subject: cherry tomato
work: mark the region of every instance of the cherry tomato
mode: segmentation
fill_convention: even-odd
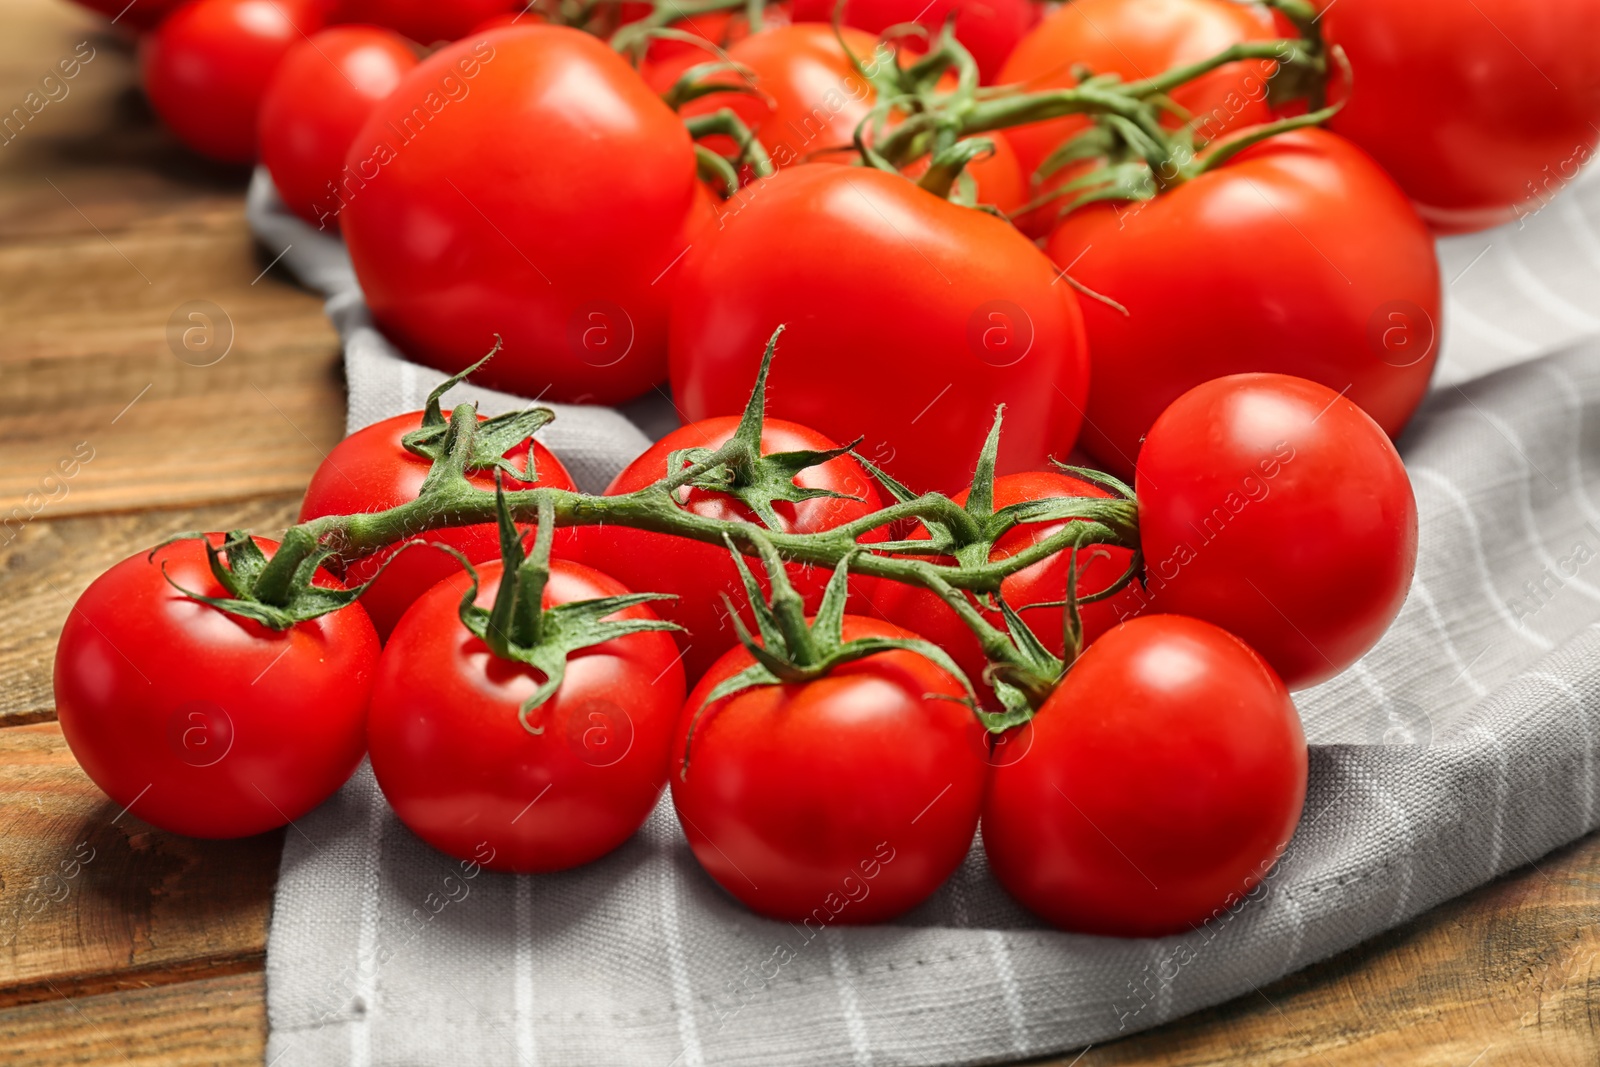
[[[1403,429],[1425,393],[1436,358],[1442,292],[1431,236],[1398,187],[1361,151],[1333,134],[1313,129],[1278,136],[1246,150],[1221,167],[1140,205],[1094,205],[1068,215],[1046,245],[1050,256],[1084,286],[1123,304],[1126,314],[1093,299],[1081,299],[1094,369],[1082,444],[1105,468],[1128,478],[1145,431],[1168,404],[1201,381],[1237,372],[1275,371],[1309,378],[1345,392],[1393,437]]]
[[[1074,0],[1055,9],[1021,40],[997,79],[1031,93],[1078,84],[1072,68],[1081,64],[1096,74],[1118,74],[1125,82],[1152,77],[1179,66],[1203,60],[1239,42],[1280,37],[1279,28],[1265,8],[1226,0]],[[1272,119],[1266,88],[1274,66],[1269,60],[1229,64],[1174,91],[1172,100],[1190,112],[1195,129],[1210,140],[1227,131]],[[1089,124],[1084,117],[1068,117],[1006,129],[1024,175],[1029,177],[1056,147]],[[1025,226],[1032,234],[1046,233],[1052,212]]]
[[[322,229],[332,227],[340,205],[336,191],[349,147],[376,103],[392,93],[406,73],[419,62],[413,48],[392,31],[370,27],[334,27],[293,45],[280,64],[262,101],[259,125],[261,158],[283,200],[298,215]]]
[[[1156,421],[1140,454],[1136,486],[1141,516],[1140,537],[1152,610],[1189,615],[1215,623],[1242,638],[1268,661],[1291,689],[1312,685],[1348,667],[1378,640],[1400,609],[1410,586],[1417,551],[1417,517],[1413,492],[1400,458],[1380,427],[1349,400],[1315,382],[1274,374],[1241,374],[1209,381],[1183,395]]]
[[[1006,59],[1038,17],[1031,0],[850,0],[843,13],[843,22],[876,35],[896,24],[916,22],[934,34],[954,15],[954,35],[974,57],[984,84],[995,81]],[[794,19],[798,22],[832,22],[836,4],[831,0],[796,0]]]
[[[442,41],[452,41],[470,34],[483,23],[496,16],[513,15],[526,5],[524,0],[365,0],[334,0],[331,22],[368,24],[390,28],[421,44],[429,45]],[[524,23],[534,17],[531,12],[524,16]]]
[[[347,192],[340,220],[357,275],[377,324],[412,357],[453,373],[471,364],[502,334],[505,351],[473,380],[527,396],[574,402],[615,403],[637,395],[665,377],[667,314],[684,249],[698,182],[692,144],[682,123],[605,42],[565,27],[539,25],[492,31],[448,46],[426,59],[376,108],[353,145],[346,164],[357,180]]]
[[[936,594],[920,587],[883,580],[871,592],[871,604],[876,613],[905,629],[913,629],[945,650],[983,693],[982,676],[987,662],[972,632]],[[1003,579],[1001,595],[1045,645],[1058,656],[1064,652],[1065,611],[1062,604],[1067,591],[1069,556],[1063,551]],[[1032,471],[997,477],[994,486],[995,509],[1027,501],[1065,497],[1109,497],[1108,491],[1064,472]],[[1077,551],[1077,592],[1082,597],[1104,590],[1129,569],[1132,551],[1114,546],[1092,546]],[[1088,643],[1125,618],[1137,613],[1142,598],[1136,582],[1111,598],[1080,606],[1083,643]],[[1062,531],[1067,522],[1019,524],[997,540],[989,560],[1005,559]],[[983,611],[993,625],[1004,629],[1004,618],[998,610]],[[920,524],[910,536],[921,540],[929,535]],[[965,506],[967,490],[953,498]]]
[[[1073,665],[1060,686],[1013,742],[1012,756],[995,768],[982,816],[983,845],[993,875],[1018,901],[1059,929],[1120,936],[1157,936],[1187,931],[1235,904],[1264,878],[1290,840],[1302,811],[1307,779],[1307,748],[1296,710],[1283,685],[1263,660],[1241,641],[1205,621],[1159,614],[1132,620],[1106,633]]]
[[[697,860],[720,886],[758,914],[792,922],[814,921],[819,925],[889,921],[927,898],[961,863],[972,843],[987,774],[982,730],[971,710],[955,700],[965,694],[957,681],[915,651],[893,650],[850,662],[813,681],[743,690],[699,709],[714,687],[754,662],[746,649],[736,648],[721,658],[688,698],[672,744],[672,798]],[[915,635],[875,620],[846,615],[842,634],[847,641],[870,635],[905,639]]]
[[[619,526],[575,527],[576,544],[571,557],[614,577],[635,590],[668,593],[679,598],[654,605],[658,615],[685,628],[677,636],[691,685],[717,658],[738,642],[724,594],[738,612],[748,613],[748,597],[729,552],[721,546]],[[874,483],[854,460],[843,456],[801,471],[794,480],[800,487],[840,492],[859,499],[817,498],[793,503],[778,500],[773,506],[788,533],[809,533],[832,529],[880,510],[884,506]],[[639,490],[668,476],[670,453],[683,448],[718,448],[732,438],[740,419],[721,416],[681,427],[657,442],[617,476],[605,492],[610,497]],[[803,426],[777,419],[767,419],[762,434],[762,453],[837,448],[837,443]],[[746,505],[725,494],[690,488],[679,493],[684,507],[692,513],[722,520],[757,521]],[[805,599],[808,610],[816,611],[831,573],[825,569],[792,564],[787,570],[792,585]],[[879,529],[860,538],[865,544],[884,540],[887,533]],[[871,580],[852,577],[852,588],[859,593],[870,588]],[[763,588],[768,587],[759,565],[751,566]]]
[[[1355,74],[1349,87],[1336,82],[1330,98],[1346,102],[1328,126],[1369,151],[1415,201],[1424,218],[1443,232],[1465,232],[1489,227],[1538,210],[1591,157],[1600,135],[1600,0],[1572,0],[1559,4],[1530,4],[1512,0],[1436,0],[1399,4],[1376,0],[1323,4],[1323,39],[1345,50]]]
[[[780,322],[788,325],[771,372],[768,411],[844,441],[868,432],[864,455],[916,490],[956,491],[967,482],[999,402],[1008,404],[998,462],[1002,473],[1042,466],[1050,452],[1065,456],[1075,439],[1087,388],[1087,354],[1077,302],[1039,249],[1002,220],[939,198],[892,174],[871,169],[816,164],[791,166],[724,205],[720,231],[685,255],[670,329],[673,396],[689,420],[741,411],[769,334]]]
[[[276,67],[292,47],[323,26],[320,0],[198,0],[180,7],[143,41],[142,58],[143,87],[156,113],[185,145],[205,156],[227,163],[248,163],[257,157],[257,116]]]
[[[119,806],[161,829],[197,837],[228,838],[258,834],[298,819],[337,791],[355,769],[364,753],[365,713],[379,654],[379,642],[362,608],[356,604],[279,632],[184,597],[166,578],[202,596],[228,596],[208,568],[205,551],[195,539],[129,557],[100,576],[83,592],[63,626],[56,653],[54,683],[58,717],[65,738],[86,774]],[[253,539],[270,558],[277,542]],[[316,584],[337,588],[337,580],[323,572]]]
[[[73,0],[78,4],[105,16],[119,26],[142,32],[154,29],[173,11],[188,0],[138,0],[134,3],[124,0]]]
[[[324,516],[378,512],[416,499],[431,462],[404,449],[400,438],[421,425],[422,412],[410,412],[377,422],[346,437],[326,456],[309,483],[298,520],[303,522]],[[344,578],[350,586],[377,578],[360,599],[380,637],[386,639],[410,605],[435,584],[462,571],[454,556],[428,547],[413,547],[402,552],[396,544],[355,561],[345,567]],[[501,552],[497,523],[442,528],[402,540],[444,544],[453,547],[475,563],[499,560]],[[575,482],[556,456],[537,441],[526,440],[504,454],[519,469],[525,468],[531,443],[537,483],[524,483],[508,476],[503,479],[507,491],[537,487],[576,490]],[[568,528],[556,530],[553,553],[568,555],[574,533]],[[468,480],[478,488],[492,493],[495,484],[492,471],[475,471]]]
[[[543,679],[536,669],[497,657],[460,622],[457,610],[470,581],[463,573],[432,588],[397,627],[379,663],[370,712],[369,737],[374,775],[397,816],[424,841],[452,856],[498,870],[524,872],[561,870],[592,861],[617,847],[635,832],[658,801],[667,778],[669,743],[683,698],[684,682],[675,644],[665,632],[638,632],[578,651],[569,658],[564,680],[554,696],[528,714],[537,734],[520,724],[518,709]],[[593,570],[560,560],[552,562],[543,606],[627,593],[622,584]],[[502,575],[500,563],[480,567],[479,605],[489,607]],[[621,618],[652,618],[649,607],[640,605],[617,614]]]

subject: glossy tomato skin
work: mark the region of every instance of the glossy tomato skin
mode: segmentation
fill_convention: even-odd
[[[1416,202],[1421,215],[1442,232],[1467,232],[1503,223],[1540,209],[1592,154],[1600,134],[1600,1],[1574,0],[1560,4],[1528,4],[1512,0],[1440,0],[1403,4],[1366,0],[1323,5],[1323,39],[1344,49],[1354,70],[1353,85],[1335,85],[1331,98],[1346,104],[1328,125],[1372,154]]]
[[[405,450],[400,438],[421,425],[422,412],[410,412],[377,422],[346,437],[328,454],[311,479],[300,511],[299,522],[326,516],[379,512],[416,499],[431,463]],[[350,563],[345,569],[345,581],[352,586],[378,577],[360,599],[380,637],[386,639],[409,606],[433,585],[462,571],[459,562],[447,553],[424,546],[401,550],[392,546]],[[496,523],[441,528],[406,540],[450,545],[476,564],[500,560],[501,553]],[[534,466],[539,476],[537,483],[525,483],[513,478],[504,479],[506,490],[537,488],[577,489],[561,461],[539,442],[533,440]],[[556,531],[552,550],[558,557],[569,553],[573,535],[570,528]],[[479,489],[492,493],[495,483],[491,472],[477,471],[468,480]],[[504,454],[520,469],[527,463],[527,440]]]
[[[850,0],[843,12],[844,23],[876,35],[896,24],[916,22],[935,34],[953,15],[955,36],[974,57],[983,84],[994,82],[1007,58],[1036,20],[1034,5],[1029,0]],[[796,21],[827,23],[833,19],[835,5],[827,0],[797,0],[794,8]]]
[[[260,156],[284,202],[302,219],[337,233],[338,197],[334,194],[350,145],[376,103],[389,95],[418,60],[411,46],[393,31],[372,27],[333,27],[293,46],[279,65],[263,99],[260,116]]]
[[[1108,632],[1083,654],[1025,730],[1031,734],[1019,756],[995,769],[983,811],[983,841],[988,864],[999,882],[1022,904],[1059,929],[1142,938],[1184,932],[1227,910],[1263,879],[1288,843],[1302,811],[1307,777],[1307,749],[1297,712],[1282,683],[1247,645],[1211,624],[1170,614],[1134,619]]]
[[[1039,249],[1001,219],[945,201],[890,173],[813,163],[790,167],[724,206],[720,231],[685,255],[670,329],[673,396],[690,420],[741,411],[767,338],[779,323],[787,325],[771,370],[768,411],[845,441],[869,433],[862,453],[915,490],[956,491],[967,482],[999,402],[1008,404],[998,460],[1001,473],[1043,466],[1049,454],[1066,455],[1076,436],[1088,383],[1088,359],[1078,304]]]
[[[496,16],[513,15],[526,5],[520,0],[389,0],[333,0],[331,22],[376,25],[392,29],[421,44],[430,45],[442,41],[453,41],[469,34],[483,23]],[[525,20],[533,17],[531,12]]]
[[[200,154],[225,163],[249,163],[257,157],[257,116],[276,67],[293,46],[321,28],[324,14],[319,0],[197,0],[178,9],[143,41],[141,60],[143,87],[159,117],[185,144]]]
[[[492,387],[558,401],[615,403],[637,395],[664,378],[667,314],[698,186],[692,144],[682,123],[607,44],[572,28],[538,25],[489,31],[447,46],[423,61],[374,112],[358,135],[346,163],[359,182],[348,191],[340,218],[356,272],[378,325],[412,357],[453,373],[469,365],[502,336],[505,351],[474,378]]]
[[[1266,659],[1292,690],[1307,687],[1344,670],[1375,644],[1398,612],[1410,587],[1417,552],[1417,514],[1410,480],[1391,442],[1364,412],[1326,386],[1280,374],[1246,374],[1216,379],[1187,392],[1156,421],[1140,455],[1137,482],[1150,609],[1203,618],[1239,636]]]
[[[1128,478],[1145,431],[1169,403],[1204,380],[1233,373],[1272,371],[1308,378],[1345,392],[1394,437],[1402,430],[1424,395],[1437,357],[1442,290],[1431,236],[1398,187],[1362,151],[1336,135],[1313,129],[1273,137],[1219,168],[1141,205],[1096,205],[1069,215],[1046,245],[1051,257],[1088,288],[1124,304],[1127,315],[1087,297],[1081,300],[1094,365],[1082,445],[1107,469]]]
[[[694,690],[682,712],[672,746],[671,794],[696,859],[722,888],[759,915],[798,923],[812,920],[820,925],[889,921],[926,899],[960,864],[971,846],[987,775],[983,731],[970,709],[952,699],[964,693],[958,682],[918,653],[896,650],[849,663],[812,682],[751,689],[726,697],[695,714],[715,686],[753,662],[743,647],[726,653]],[[843,637],[914,635],[877,620],[845,616]]]
[[[458,608],[469,582],[464,574],[430,590],[399,623],[379,663],[369,725],[372,766],[381,788],[400,820],[431,845],[452,856],[501,871],[551,872],[587,863],[615,849],[636,831],[661,795],[667,777],[668,746],[685,690],[674,641],[664,632],[635,633],[573,654],[560,689],[529,718],[543,732],[531,733],[519,723],[518,707],[532,694],[542,677],[530,667],[498,658],[459,622]],[[586,567],[554,560],[544,606],[627,593],[620,583]],[[479,605],[490,606],[503,570],[496,562],[480,568]],[[622,618],[653,618],[648,606],[638,606],[619,613]]]
[[[982,680],[987,661],[971,631],[937,595],[922,588],[883,580],[874,590],[870,601],[875,612],[891,622],[921,634],[945,650],[981,692],[988,691]],[[1068,587],[1069,555],[1063,551],[1003,579],[1001,594],[1046,646],[1059,657],[1064,651],[1065,611],[1060,605]],[[1051,471],[1032,471],[997,477],[994,487],[994,508],[998,509],[1026,501],[1066,497],[1109,498],[1108,491],[1068,474]],[[1114,546],[1098,546],[1081,549],[1077,554],[1077,589],[1081,597],[1107,588],[1128,570],[1132,550]],[[1085,646],[1116,624],[1138,613],[1143,598],[1137,580],[1112,598],[1080,606]],[[1006,559],[1062,531],[1067,522],[1019,524],[996,541],[990,560]],[[1002,630],[1006,625],[1000,611],[986,610],[984,616]],[[921,525],[909,536],[920,539],[929,536]],[[953,499],[964,505],[969,495],[965,490]],[[1053,604],[1029,610],[1033,604]]]
[[[359,604],[278,632],[183,597],[165,578],[204,596],[227,596],[208,569],[203,547],[194,539],[156,549],[153,563],[143,551],[117,564],[89,585],[62,626],[54,668],[55,699],[62,732],[84,770],[117,806],[164,830],[197,837],[232,838],[261,833],[298,819],[337,791],[355,769],[365,751],[365,713],[379,654],[378,639]],[[256,537],[255,541],[269,557],[277,543]],[[332,575],[321,574],[317,584],[337,587]]]
[[[723,595],[748,623],[749,602],[736,566],[725,547],[614,525],[574,528],[573,558],[614,577],[635,590],[673,594],[677,599],[656,604],[656,614],[685,628],[676,634],[690,685],[738,640]],[[794,479],[799,486],[841,492],[860,499],[818,498],[793,504],[781,502],[774,505],[788,532],[807,533],[831,529],[875,512],[884,505],[875,484],[853,459],[841,457],[803,471]],[[675,449],[719,447],[731,438],[739,423],[738,417],[720,417],[683,426],[664,437],[618,474],[606,491],[608,497],[632,492],[657,482],[669,473],[668,458]],[[837,443],[808,428],[778,419],[767,419],[763,429],[762,453],[832,449]],[[691,513],[722,520],[755,521],[746,507],[727,495],[692,489],[685,492],[685,506]],[[804,597],[808,610],[816,610],[832,572],[822,568],[791,565],[786,569],[792,586]],[[873,589],[873,580],[853,576],[851,589],[860,596]],[[879,529],[860,538],[865,544],[884,540],[887,534]],[[764,590],[768,587],[760,561],[749,561]]]
[[[1019,42],[998,77],[1001,84],[1019,84],[1029,92],[1074,86],[1073,65],[1082,64],[1096,73],[1118,74],[1125,82],[1151,77],[1178,66],[1203,60],[1237,43],[1280,36],[1276,22],[1264,9],[1227,0],[1076,0],[1049,13]],[[1266,99],[1267,77],[1273,68],[1269,60],[1230,64],[1189,83],[1174,92],[1173,99],[1192,114],[1198,131],[1212,138],[1225,131],[1270,120],[1272,114]],[[1006,129],[1025,175],[1031,175],[1045,157],[1069,136],[1087,127],[1085,118],[1068,117]]]

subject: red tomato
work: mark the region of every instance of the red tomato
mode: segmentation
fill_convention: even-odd
[[[1416,202],[1424,218],[1444,232],[1465,232],[1489,227],[1538,210],[1591,157],[1600,134],[1600,0],[1572,0],[1559,4],[1531,4],[1515,0],[1437,0],[1394,4],[1383,0],[1323,4],[1322,32],[1327,43],[1344,48],[1355,74],[1344,107],[1328,125],[1371,153]],[[1344,86],[1334,86],[1333,100],[1346,95]]]
[[[925,900],[961,863],[972,843],[987,774],[983,731],[970,709],[955,700],[965,694],[958,682],[915,651],[893,650],[851,662],[814,681],[744,690],[697,711],[716,685],[754,662],[746,649],[730,650],[694,689],[679,720],[672,750],[672,797],[695,857],[718,884],[757,914],[798,923],[812,918],[818,925],[886,922]],[[914,637],[904,630],[875,620],[846,615],[842,634],[847,641],[865,636]]]
[[[139,31],[149,31],[158,26],[160,22],[188,0],[138,0],[134,2],[127,0],[74,0],[77,4],[110,18],[116,25]]]
[[[257,157],[257,116],[275,69],[291,47],[323,26],[320,0],[197,0],[178,9],[144,40],[141,58],[144,90],[157,114],[185,145],[205,156],[227,163],[248,163]]]
[[[1155,422],[1140,454],[1136,486],[1141,518],[1140,536],[1152,609],[1203,618],[1241,637],[1266,659],[1292,689],[1313,685],[1350,666],[1378,640],[1398,612],[1410,586],[1417,551],[1417,516],[1412,488],[1399,456],[1379,426],[1350,401],[1316,383],[1277,374],[1243,374],[1213,380],[1186,393]]]
[[[674,594],[679,599],[655,604],[658,615],[685,628],[677,636],[691,685],[738,640],[723,599],[724,593],[740,613],[748,613],[748,600],[737,569],[725,547],[617,525],[576,528],[573,558],[616,578],[635,590]],[[854,460],[842,456],[802,471],[794,480],[801,487],[837,491],[860,499],[816,498],[796,503],[778,501],[773,504],[788,533],[809,533],[832,529],[880,510],[884,506],[874,483]],[[678,448],[718,448],[733,436],[740,418],[718,417],[681,427],[657,442],[617,476],[605,492],[609,497],[639,490],[669,475],[668,456]],[[832,449],[837,443],[803,426],[777,419],[767,419],[762,433],[762,453]],[[722,520],[757,521],[746,506],[729,495],[690,488],[679,494],[688,512]],[[831,574],[827,569],[792,564],[787,569],[792,586],[805,598],[808,611],[816,611]],[[865,544],[884,540],[887,534],[880,529],[860,538]],[[872,583],[852,577],[852,587],[858,594]],[[752,567],[764,589],[768,586],[759,564]]]
[[[446,47],[422,62],[374,112],[357,137],[346,163],[357,179],[346,192],[341,221],[356,272],[377,324],[415,359],[454,372],[470,365],[502,334],[506,349],[473,380],[523,395],[573,402],[615,403],[640,394],[665,376],[667,316],[697,185],[693,147],[683,124],[616,53],[595,37],[564,27],[538,25],[493,31]]]
[[[995,81],[1006,59],[1036,20],[1037,15],[1031,0],[849,0],[843,15],[844,23],[876,35],[896,24],[917,22],[935,34],[953,15],[955,36],[973,56],[984,84]],[[833,0],[796,0],[794,19],[798,22],[831,22],[836,6]]]
[[[184,597],[166,579],[211,598],[228,596],[211,573],[200,542],[190,539],[128,558],[98,577],[79,598],[61,631],[54,665],[55,700],[62,732],[85,773],[118,805],[161,829],[197,837],[228,838],[258,834],[298,819],[333,794],[353,772],[363,755],[365,714],[379,653],[378,639],[359,604],[279,632]],[[253,539],[270,558],[277,542]],[[318,574],[317,585],[338,587],[332,575]]]
[[[392,31],[368,27],[337,27],[323,31],[293,46],[281,62],[262,101],[259,125],[261,158],[285,203],[301,217],[325,230],[340,209],[336,191],[351,143],[377,102],[388,96],[418,60],[411,46]]]
[[[1307,779],[1307,749],[1297,712],[1281,681],[1246,644],[1205,622],[1160,614],[1132,620],[1107,633],[1075,663],[1059,687],[1013,742],[1019,754],[996,767],[982,814],[984,851],[995,877],[1017,900],[1057,928],[1117,936],[1157,936],[1188,931],[1232,906],[1262,880],[1288,844],[1302,811]]]
[[[918,633],[942,647],[983,693],[982,676],[987,662],[972,632],[937,595],[920,587],[883,580],[871,593],[871,607],[889,621]],[[1059,656],[1064,652],[1065,611],[1061,604],[1067,592],[1069,557],[1064,551],[1011,575],[1002,581],[1002,596],[1049,649]],[[994,484],[994,509],[1026,501],[1064,497],[1110,497],[1108,491],[1066,473],[1033,471],[999,477]],[[1077,554],[1077,589],[1080,597],[1106,589],[1129,568],[1132,551],[1114,546],[1096,546],[1081,549]],[[1142,598],[1136,581],[1110,599],[1080,606],[1085,645],[1138,610]],[[1019,524],[998,540],[990,554],[990,561],[1008,558],[1062,531],[1067,522]],[[985,610],[984,614],[995,627],[1006,628],[1000,611]],[[929,537],[925,527],[920,526],[909,536],[920,539]],[[964,506],[969,492],[963,491],[953,499]],[[1028,610],[1032,604],[1053,605]]]
[[[565,678],[555,695],[528,716],[543,732],[531,733],[519,722],[519,708],[543,679],[536,669],[497,657],[459,621],[458,609],[470,581],[463,573],[429,591],[397,627],[379,663],[370,712],[369,739],[373,769],[383,792],[399,819],[431,845],[452,856],[498,870],[525,872],[562,870],[594,860],[619,846],[637,830],[658,800],[667,777],[669,743],[685,690],[674,641],[664,632],[635,633],[582,650],[569,657]],[[554,561],[543,606],[624,594],[629,590],[607,576],[569,562]],[[500,563],[482,566],[478,604],[490,606],[502,573]],[[618,613],[618,618],[653,618],[649,607],[640,605]]]
[[[1140,205],[1094,205],[1067,216],[1046,245],[1050,256],[1089,289],[1123,303],[1127,315],[1090,298],[1081,300],[1094,368],[1082,444],[1106,468],[1128,478],[1143,435],[1166,405],[1207,378],[1248,371],[1288,372],[1344,391],[1393,437],[1402,430],[1425,393],[1436,358],[1442,292],[1431,236],[1400,190],[1366,155],[1336,135],[1313,129],[1273,137],[1217,169]]]
[[[430,45],[440,41],[453,41],[471,33],[483,23],[497,16],[515,13],[526,5],[524,0],[356,0],[334,0],[331,22],[371,24],[392,29],[421,44]]]
[[[771,372],[768,411],[845,441],[870,432],[864,454],[916,490],[956,491],[967,481],[999,403],[1008,404],[998,462],[1002,473],[1042,466],[1050,452],[1065,456],[1076,435],[1087,390],[1087,354],[1077,302],[1039,249],[1001,219],[941,199],[890,173],[824,164],[794,166],[748,189],[724,207],[721,230],[685,255],[670,327],[673,396],[689,420],[741,411],[769,334],[780,322],[788,325]]]
[[[1071,69],[1080,63],[1097,74],[1118,74],[1125,82],[1151,77],[1178,66],[1203,60],[1237,43],[1281,36],[1273,18],[1264,8],[1225,0],[1075,0],[1054,10],[1021,40],[997,79],[1032,93],[1077,85]],[[1189,83],[1173,93],[1173,100],[1191,113],[1195,130],[1212,139],[1225,131],[1272,120],[1266,97],[1268,79],[1275,66],[1269,60],[1230,64]],[[1071,116],[1004,130],[1017,154],[1023,174],[1029,177],[1056,147],[1089,124],[1087,118]],[[1036,219],[1029,232],[1044,233],[1053,214]]]
[[[421,425],[422,412],[411,412],[377,422],[348,436],[328,454],[311,479],[300,511],[299,522],[329,515],[342,515],[382,511],[415,500],[431,462],[404,449],[400,438]],[[461,572],[460,563],[447,553],[424,547],[409,548],[395,557],[399,546],[391,546],[348,564],[343,577],[350,586],[370,580],[388,560],[393,560],[360,598],[380,637],[386,639],[409,606],[432,586]],[[442,528],[405,540],[449,544],[475,563],[499,560],[501,553],[497,523]],[[503,480],[507,490],[535,488],[577,489],[568,472],[555,455],[537,441],[532,442],[537,483],[524,483],[508,477]],[[470,482],[479,489],[494,491],[494,473],[480,470],[469,475]],[[562,556],[569,553],[573,531],[562,529],[556,531],[553,551]],[[520,470],[527,461],[529,440],[504,453]]]

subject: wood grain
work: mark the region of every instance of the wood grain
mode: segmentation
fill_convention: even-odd
[[[0,578],[3,582],[6,623],[0,629],[0,725],[42,721],[54,717],[51,681],[55,641],[74,601],[88,584],[109,566],[182,530],[248,528],[264,533],[276,532],[294,520],[299,505],[299,494],[274,496],[200,508],[183,508],[124,514],[104,514],[58,519],[40,518],[21,526],[0,527]]]
[[[121,811],[80,771],[55,723],[0,729],[0,886],[0,1005],[12,1005],[258,969],[264,958],[266,927],[282,840],[282,831],[236,841],[201,841],[162,832]]]

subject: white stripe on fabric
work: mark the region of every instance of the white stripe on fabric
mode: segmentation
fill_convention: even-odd
[[[662,864],[661,879],[661,907],[663,931],[680,1041],[682,1045],[680,1057],[675,1062],[687,1067],[704,1067],[704,1060],[693,1010],[693,997],[680,926],[675,876],[672,864]]]
[[[1456,677],[1465,682],[1474,695],[1480,698],[1487,695],[1488,689],[1472,675],[1469,664],[1463,660],[1432,595],[1420,577],[1414,576],[1410,594],[1415,595],[1441,638],[1442,647],[1458,672]]]
[[[371,1060],[371,1021],[376,1012],[377,980],[377,939],[380,917],[381,883],[379,868],[382,832],[386,802],[375,784],[368,794],[368,808],[360,883],[362,894],[355,980],[357,991],[356,1011],[350,1031],[352,1067],[369,1067]]]
[[[1505,749],[1498,736],[1485,725],[1479,725],[1472,728],[1469,732],[1485,739],[1491,746],[1494,753],[1496,774],[1495,791],[1495,804],[1492,821],[1492,830],[1488,877],[1493,878],[1501,873],[1501,858],[1503,850],[1503,833],[1505,804],[1509,791],[1509,771]]]
[[[1403,805],[1380,781],[1358,763],[1353,762],[1349,765],[1352,772],[1368,789],[1369,793],[1393,813],[1403,833],[1404,849],[1401,858],[1404,865],[1395,906],[1388,921],[1390,926],[1398,924],[1405,916],[1415,875],[1416,838],[1413,823]]]
[[[1582,462],[1583,400],[1576,386],[1569,376],[1557,366],[1547,361],[1541,364],[1541,370],[1555,381],[1573,418],[1573,444],[1567,461],[1568,477],[1572,484],[1572,495],[1587,521],[1600,524],[1600,512],[1590,500]]]
[[[1025,1055],[1030,1051],[1026,1023],[1026,1011],[1011,961],[1009,947],[1003,932],[996,930],[987,930],[985,937],[998,979],[1012,1037],[1012,1051],[1020,1055]]]
[[[1520,358],[1531,357],[1539,352],[1540,345],[1505,330],[1481,318],[1467,308],[1463,301],[1451,297],[1447,305],[1447,320],[1459,327],[1465,328],[1470,334],[1494,347]]]
[[[841,931],[830,925],[823,932],[828,943],[830,966],[841,1007],[843,1020],[852,1051],[852,1063],[857,1067],[870,1067],[873,1059],[865,1023],[860,1011],[846,950]]]
[[[1548,682],[1561,693],[1572,706],[1576,714],[1584,736],[1584,744],[1582,748],[1585,785],[1581,832],[1586,832],[1594,826],[1595,790],[1594,755],[1595,745],[1592,724],[1587,710],[1578,692],[1568,683],[1553,674],[1542,672],[1529,672],[1527,677]]]
[[[1508,628],[1539,649],[1548,651],[1556,646],[1549,638],[1524,626],[1511,614],[1510,610],[1495,590],[1485,555],[1480,527],[1467,499],[1449,478],[1440,473],[1421,466],[1412,466],[1407,468],[1414,480],[1419,477],[1433,484],[1446,494],[1456,506],[1467,526],[1469,546],[1485,597]]]
[[[1557,200],[1556,205],[1568,233],[1575,237],[1593,265],[1600,267],[1600,240],[1580,206],[1576,198],[1566,197]]]
[[[534,1009],[533,908],[533,878],[527,875],[518,875],[514,884],[514,967],[512,1003],[515,1042],[520,1062],[530,1067],[537,1067],[539,1060],[533,1020]]]
[[[1539,279],[1514,252],[1513,244],[1506,242],[1503,247],[1502,262],[1512,283],[1535,305],[1570,328],[1586,332],[1593,332],[1600,328],[1600,320],[1564,300]]]

